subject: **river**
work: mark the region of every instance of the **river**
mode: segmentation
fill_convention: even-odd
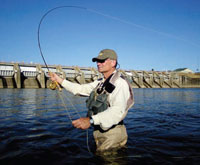
[[[47,89],[0,89],[0,165],[33,164],[65,164],[144,164],[198,164],[200,161],[200,89],[196,88],[190,89],[134,89],[135,105],[130,109],[125,121],[129,138],[126,146],[120,150],[114,151],[109,151],[103,154],[99,154],[95,153],[95,145],[92,134],[92,127],[87,131],[73,128],[71,121],[85,115],[87,110],[85,106],[85,97],[74,96],[65,91],[61,92],[54,91]]]

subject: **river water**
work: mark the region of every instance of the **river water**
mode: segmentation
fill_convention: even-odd
[[[120,150],[114,151],[109,151],[102,154],[95,153],[95,145],[92,134],[92,128],[87,131],[73,128],[70,121],[86,115],[85,98],[74,96],[65,91],[58,92],[47,89],[0,89],[0,165],[33,164],[70,164],[163,164],[199,164],[200,160],[200,89],[134,89],[135,105],[130,109],[125,121],[129,138],[126,146]]]

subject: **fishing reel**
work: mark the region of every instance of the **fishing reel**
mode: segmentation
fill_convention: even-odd
[[[56,90],[58,88],[60,92],[61,90],[62,92],[62,90],[59,84],[55,81],[51,81],[50,85],[49,83],[49,88],[52,90]]]
[[[49,87],[51,90],[55,90],[57,87],[57,85],[55,81],[51,81],[49,85]]]

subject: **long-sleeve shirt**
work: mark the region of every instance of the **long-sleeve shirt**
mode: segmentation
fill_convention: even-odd
[[[127,107],[128,101],[130,97],[130,93],[128,83],[122,78],[120,77],[114,82],[115,88],[112,93],[111,92],[108,96],[109,107],[104,111],[92,116],[92,117],[94,121],[94,125],[100,125],[100,127],[104,130],[106,130],[117,124],[122,120],[124,119],[127,114],[129,106],[127,109]],[[61,85],[67,90],[75,95],[78,95],[89,96],[93,89],[100,83],[104,82],[106,80],[104,79],[100,80],[96,80],[93,82],[86,84],[80,84],[69,82],[71,81],[64,80]]]

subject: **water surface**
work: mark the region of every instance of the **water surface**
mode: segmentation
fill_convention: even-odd
[[[86,115],[85,98],[74,96],[65,91],[61,93],[47,89],[0,89],[0,164],[18,164],[23,163],[34,164],[38,163],[53,164],[178,164],[197,164],[200,160],[200,89],[134,89],[135,105],[130,109],[125,121],[129,137],[127,145],[120,150],[107,152],[100,155],[95,153],[95,146],[92,134],[92,129],[86,131],[73,128],[70,121]],[[88,150],[88,146],[91,151],[91,154]]]

